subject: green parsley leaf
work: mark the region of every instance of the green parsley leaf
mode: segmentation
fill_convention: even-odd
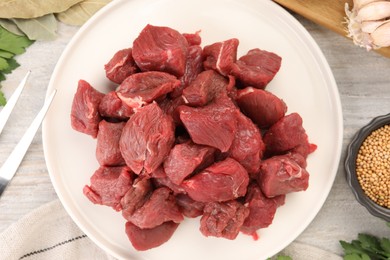
[[[387,238],[382,238],[380,242],[380,245],[381,247],[388,256],[390,257],[390,240]]]
[[[0,58],[0,70],[5,70],[9,68],[9,65],[6,59],[1,57]]]
[[[0,25],[0,49],[6,51],[10,52],[14,54],[21,54],[25,52],[25,48],[29,46],[34,42],[30,40],[25,36],[16,35],[8,31],[2,27]]]
[[[367,234],[358,234],[358,240],[360,241],[361,247],[371,252],[376,253],[380,251],[381,251],[381,249],[380,244],[378,238],[375,237]]]
[[[3,69],[2,71],[4,74],[8,74],[12,72],[15,69],[21,65],[13,58],[9,58],[11,59],[7,59],[8,64],[8,68],[7,69]]]
[[[6,99],[3,92],[0,90],[0,106],[5,106],[6,102]]]
[[[359,254],[353,253],[352,254],[348,254],[343,257],[344,260],[362,260],[362,258]]]
[[[14,55],[13,53],[2,50],[0,50],[0,57],[8,59],[13,57]]]
[[[281,255],[282,256],[278,256],[276,260],[291,260],[293,259],[289,256],[285,256]]]
[[[0,73],[0,82],[6,79],[4,74],[1,72]],[[0,87],[1,87],[1,86],[0,85]]]

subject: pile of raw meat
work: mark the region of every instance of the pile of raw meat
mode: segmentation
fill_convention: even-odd
[[[83,191],[86,197],[94,203],[108,206],[121,213],[126,220],[125,232],[136,250],[145,250],[156,247],[168,241],[185,217],[191,218],[200,217],[200,231],[203,235],[235,239],[240,232],[256,237],[256,231],[271,224],[278,207],[284,204],[286,193],[307,190],[309,175],[305,169],[307,156],[317,147],[309,143],[300,115],[296,113],[286,114],[287,106],[282,100],[265,89],[281,67],[281,58],[276,54],[258,49],[249,50],[247,54],[237,59],[238,40],[233,38],[202,47],[200,33],[182,34],[172,28],[147,25],[128,49],[119,50],[105,66],[106,77],[119,85],[109,93],[102,94],[84,80],[80,80],[73,101],[71,116],[71,124],[74,129],[97,139],[96,156],[100,166],[92,175],[90,186],[86,185]]]

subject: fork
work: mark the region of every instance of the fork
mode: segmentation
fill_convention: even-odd
[[[48,96],[44,103],[44,104],[23,136],[13,150],[0,169],[0,197],[8,184],[14,176],[28,149],[32,141],[52,102],[56,93],[55,88],[52,93]],[[9,99],[6,105],[0,113],[0,135],[10,115],[22,92],[25,86],[31,71],[28,71],[26,75],[22,80],[19,85],[15,90],[13,95]]]

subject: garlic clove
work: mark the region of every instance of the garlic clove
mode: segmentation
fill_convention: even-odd
[[[390,46],[390,21],[387,21],[387,22],[377,28],[375,31],[371,33],[371,37],[373,41],[373,43],[377,46],[385,47]]]
[[[385,23],[389,22],[389,20],[382,20],[378,21],[365,21],[361,23],[361,28],[362,32],[368,33],[372,33],[373,32],[380,26]]]
[[[364,6],[359,10],[358,9],[357,18],[360,21],[368,21],[386,19],[384,18],[390,17],[390,1],[376,1],[378,2],[373,2],[368,4]]]
[[[382,1],[380,0],[354,0],[353,3],[353,7],[355,10],[359,10],[360,9],[364,6],[373,2]]]

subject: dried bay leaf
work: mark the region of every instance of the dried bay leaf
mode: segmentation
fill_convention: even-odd
[[[57,19],[62,22],[71,25],[79,26],[83,24],[91,17],[100,9],[111,1],[112,0],[85,0],[73,6],[64,12],[63,12],[56,14]]]
[[[0,19],[0,26],[2,26],[2,27],[10,32],[14,33],[14,34],[23,36],[24,34],[17,26],[15,23],[8,19]]]
[[[57,25],[57,20],[53,14],[48,14],[41,17],[30,19],[12,19],[19,28],[19,29],[25,33],[30,40],[51,40],[55,39],[56,35]]]
[[[0,18],[20,18],[27,19],[39,17],[51,13],[57,13],[62,12],[66,10],[72,6],[82,1],[83,0],[20,0],[8,0],[4,1],[0,0]]]

